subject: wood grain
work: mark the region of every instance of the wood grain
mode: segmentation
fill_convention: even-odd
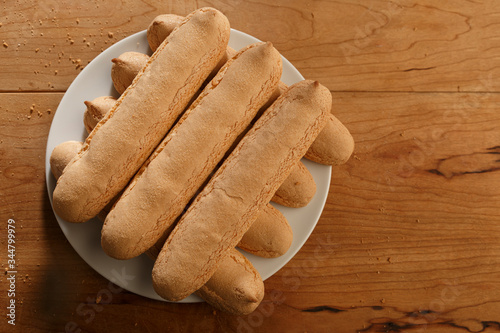
[[[213,6],[223,11],[228,17],[233,28],[244,31],[262,40],[269,41],[308,78],[319,80],[333,91],[499,91],[500,39],[495,37],[500,18],[495,0],[474,1],[460,0],[455,1],[405,0],[390,2],[377,0],[329,1],[313,1],[306,4],[301,0],[287,1],[177,1],[123,0],[118,3],[98,0],[78,3],[43,0],[34,5],[27,1],[16,1],[0,10],[1,38],[9,47],[0,47],[0,71],[5,74],[0,77],[0,91],[65,91],[79,71],[104,49],[133,33],[144,30],[155,16],[161,13],[173,13],[184,15],[199,7]]]
[[[500,132],[498,64],[496,29],[500,18],[494,1],[337,1],[137,1],[73,3],[43,0],[35,7],[25,0],[0,4],[0,35],[8,47],[0,47],[0,227],[5,231],[8,218],[16,220],[16,258],[18,266],[16,332],[174,332],[197,331],[232,332],[499,332],[500,328]],[[233,26],[264,40],[270,40],[307,78],[318,79],[333,91],[335,115],[348,127],[356,141],[355,153],[347,164],[334,168],[328,200],[319,223],[302,249],[286,266],[265,282],[266,296],[259,308],[251,315],[239,317],[220,313],[206,304],[176,304],[154,301],[132,294],[108,282],[83,261],[67,241],[52,213],[44,181],[45,146],[52,119],[65,90],[87,62],[113,43],[130,34],[144,29],[154,16],[168,11],[183,15],[204,4],[218,7],[228,16]],[[0,305],[8,306],[6,274],[0,277]],[[0,233],[2,269],[7,263],[7,232]],[[5,318],[0,321],[0,332],[12,331]]]

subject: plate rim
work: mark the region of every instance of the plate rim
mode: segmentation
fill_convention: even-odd
[[[87,260],[69,233],[68,229],[64,224],[74,224],[65,221],[56,214],[53,209],[53,203],[52,192],[55,186],[55,181],[50,170],[50,157],[53,147],[50,146],[56,134],[56,117],[64,112],[60,107],[66,103],[71,97],[73,91],[93,68],[97,66],[100,62],[110,58],[109,54],[127,43],[134,43],[133,41],[138,38],[145,38],[146,30],[142,30],[127,37],[119,41],[97,55],[77,76],[68,87],[57,108],[51,123],[50,129],[47,138],[45,162],[45,174],[46,186],[52,211],[65,237],[75,251],[80,257],[84,261],[95,271],[107,280],[132,293],[152,299],[169,302],[156,294],[154,297],[138,290],[130,290],[126,285],[102,272],[95,262]],[[308,160],[303,160],[307,167],[323,168],[324,172],[322,176],[323,182],[327,184],[325,191],[325,186],[320,186],[316,180],[317,190],[315,194],[315,198],[319,196],[319,200],[316,204],[320,207],[316,211],[315,216],[310,216],[313,221],[305,234],[301,235],[300,241],[295,243],[293,253],[288,253],[288,258],[283,260],[282,256],[275,259],[280,259],[281,263],[269,271],[262,277],[263,281],[272,276],[286,265],[301,249],[315,228],[322,214],[328,196],[331,179],[332,166],[320,165]],[[290,77],[296,75],[299,79],[294,82],[287,80],[289,85],[305,79],[295,67],[281,54],[284,67],[286,63],[286,67],[294,73],[289,73]],[[261,42],[258,39],[244,32],[231,28],[231,38],[246,39],[252,42]],[[203,300],[196,296],[192,295],[187,298],[176,303],[187,303],[202,302]],[[250,261],[261,260],[261,258],[240,250]],[[296,210],[302,208],[290,208],[271,203],[283,213],[283,210]],[[88,221],[81,224],[89,224],[92,222]],[[294,242],[296,239],[296,235],[294,235]],[[274,260],[266,258],[264,260]],[[53,187],[49,186],[53,183]],[[144,254],[139,257],[146,256]],[[259,271],[258,267],[255,268]]]

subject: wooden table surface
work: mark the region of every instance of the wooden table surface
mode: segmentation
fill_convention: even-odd
[[[489,332],[500,331],[500,14],[497,1],[435,0],[233,1],[159,1],[149,0],[95,1],[5,0],[0,5],[0,81],[0,190],[1,256],[3,269],[7,269],[8,220],[16,221],[16,326],[8,325],[9,282],[7,273],[0,278],[1,332],[175,332],[179,331],[266,332]],[[155,16],[166,12],[184,15],[201,6],[214,6],[226,14],[234,28],[271,42],[307,78],[321,81],[334,95],[334,114],[348,127],[356,141],[355,153],[347,164],[334,168],[327,204],[318,225],[300,252],[283,268],[265,282],[266,295],[260,307],[251,315],[239,317],[215,311],[205,303],[177,304],[155,301],[118,289],[84,262],[66,240],[52,212],[45,184],[45,148],[50,125],[58,105],[69,85],[86,65],[103,50],[132,33],[144,30]]]

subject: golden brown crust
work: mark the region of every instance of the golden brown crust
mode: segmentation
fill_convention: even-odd
[[[314,196],[316,191],[316,186],[313,177],[304,164],[300,160],[292,170],[290,174],[277,190],[272,199],[276,203],[280,204],[287,207],[298,208],[307,206]]]
[[[113,64],[112,65],[111,76],[113,84],[117,92],[121,94],[131,85],[134,79],[140,71],[147,63],[150,57],[145,54],[137,52],[125,52],[118,57],[112,59]]]
[[[91,101],[85,101],[86,109],[84,113],[84,125],[88,133],[90,133],[100,120],[105,116],[108,111],[112,109],[117,100],[111,96],[103,96],[95,98]]]
[[[163,14],[155,17],[147,29],[147,37],[148,43],[153,53],[159,46],[168,36],[184,19],[184,17],[178,15],[172,14]]]
[[[142,254],[154,244],[182,212],[185,207],[203,184],[239,135],[249,124],[259,109],[263,105],[277,85],[281,76],[281,58],[277,50],[269,43],[256,43],[246,47],[226,63],[219,73],[203,91],[195,102],[189,108],[132,180],[106,219],[103,227],[101,244],[105,252],[112,257],[119,259],[128,259]]]
[[[288,207],[302,207],[308,204],[314,195],[316,188],[312,175],[306,170],[294,168],[287,179],[282,184],[272,199],[275,202]],[[89,113],[92,115],[92,124],[90,120],[86,123],[86,127],[89,133],[97,123],[112,107],[117,100],[112,97],[100,97],[90,102],[85,102],[87,109],[86,114]],[[259,115],[277,98],[287,87],[281,80],[277,88],[273,91],[272,96],[266,104],[259,110],[258,115]],[[125,66],[120,70],[122,75],[135,76],[138,70],[134,74],[132,66]],[[227,61],[226,55],[233,57],[236,53],[232,48],[228,47],[225,56],[223,57],[224,63]],[[127,58],[139,57],[141,54],[131,54]],[[120,67],[123,62],[119,62],[115,64]],[[89,117],[84,115],[84,120]],[[118,76],[116,80],[122,80]],[[130,59],[132,62],[136,59]],[[199,93],[194,95],[198,97]],[[235,144],[240,141],[236,140]]]
[[[286,253],[290,247],[293,239],[293,232],[286,219],[280,211],[268,203],[260,212],[256,219],[237,245],[242,250],[261,257],[270,258],[278,257]]]
[[[319,135],[308,150],[305,157],[317,163],[328,165],[340,165],[346,163],[354,151],[354,140],[348,130],[331,112],[329,115],[329,120],[323,131]]]
[[[53,208],[58,215],[69,222],[83,222],[98,214],[110,200],[120,192],[158,144],[222,56],[226,49],[230,31],[229,24],[226,17],[217,10],[209,8],[202,8],[189,15],[160,46],[115,105],[99,123],[89,136],[82,149],[65,170],[59,179],[54,192]],[[186,43],[187,38],[193,42]]]
[[[329,123],[311,146],[311,150],[305,156],[306,158],[321,164],[330,165],[337,165],[345,163],[351,155],[354,147],[354,141],[351,135],[345,126],[339,122],[336,118],[330,118]],[[148,40],[150,44],[157,43],[156,36],[160,36],[165,39],[171,31],[174,21],[169,13],[163,20],[168,21],[170,25],[156,23],[151,25],[148,29]],[[266,109],[289,87],[284,83],[280,81],[279,85],[272,95],[267,103],[262,107],[262,112]],[[217,69],[212,74],[213,77],[220,66],[221,67],[225,60],[231,57],[224,56],[220,62]],[[232,51],[228,48],[228,55]],[[172,15],[178,17],[177,15]]]
[[[328,112],[331,108],[332,97],[328,89],[316,82],[305,80],[290,87],[260,118],[218,170],[187,210],[167,240],[153,268],[153,286],[160,296],[173,301],[183,299],[208,281],[230,249],[234,248],[257,217],[262,208],[267,204],[280,185],[289,174],[293,166],[299,161],[326,123]]]
[[[221,262],[216,271],[206,283],[199,289],[195,293],[204,299],[211,305],[220,310],[236,315],[245,315],[254,311],[258,306],[262,300],[264,295],[264,285],[261,276],[249,261],[240,252],[235,249],[231,249],[228,254]]]
[[[63,172],[64,168],[68,165],[72,158],[76,156],[78,152],[81,148],[83,144],[82,142],[74,141],[68,141],[60,144],[55,147],[52,152],[50,158],[50,163],[51,171],[56,180],[60,177]]]

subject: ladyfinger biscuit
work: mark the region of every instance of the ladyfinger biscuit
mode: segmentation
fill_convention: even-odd
[[[280,211],[268,204],[262,211],[237,246],[245,251],[261,257],[277,257],[286,253],[290,246],[293,239],[293,232],[286,219]],[[62,143],[54,149],[51,155],[51,170],[57,180],[69,161],[77,154],[83,143],[74,141]],[[281,198],[274,202],[285,201],[285,205],[290,201],[297,202],[308,200],[303,198],[296,199],[292,198],[288,199],[287,192],[295,193],[296,189],[291,191],[287,190],[290,186],[296,188],[303,187],[306,193],[311,193],[306,189],[315,185],[314,181],[306,186],[295,183],[308,178],[300,174],[303,168],[307,170],[303,164],[299,162],[292,170],[290,174],[277,191],[273,197],[273,201],[281,192]],[[173,223],[164,233],[160,239],[149,249],[145,252],[149,257],[155,260],[167,238],[173,228]],[[119,196],[114,199],[97,215],[103,222]],[[102,107],[99,114],[103,114],[107,113],[106,107]],[[98,98],[91,102],[102,99],[103,98]],[[100,103],[93,103],[97,105]]]
[[[147,29],[147,37],[148,43],[153,53],[160,45],[177,26],[184,20],[183,16],[172,14],[164,14],[156,17],[153,20],[150,24]]]
[[[329,90],[317,82],[306,80],[292,86],[283,94],[276,101],[259,119],[221,166],[196,198],[182,217],[167,240],[154,266],[152,274],[154,288],[161,297],[173,301],[182,299],[194,292],[207,282],[216,270],[220,262],[226,257],[229,250],[235,247],[292,169],[304,154],[326,123],[332,100]]]
[[[288,207],[305,207],[312,199],[316,190],[316,185],[312,176],[302,162],[299,162],[297,166],[293,168],[289,176],[280,187],[272,199],[275,202]],[[126,56],[119,56],[123,60],[112,65],[117,67],[117,72],[126,77],[134,77],[140,70],[132,64],[142,61],[136,52],[131,52]],[[268,101],[259,111],[258,115],[274,102],[281,93],[289,87],[280,81],[278,87],[276,88]],[[124,81],[118,74],[114,80],[122,82]],[[92,102],[96,102],[103,98],[98,98]],[[106,112],[102,113],[103,117]]]
[[[65,169],[58,181],[53,196],[53,208],[60,217],[70,222],[83,222],[91,218],[104,208],[108,202],[122,190],[162,139],[225,52],[230,33],[229,22],[223,14],[213,8],[202,8],[191,13],[169,36],[160,46],[126,91],[121,96],[113,108],[90,134],[80,152]]]
[[[348,130],[334,115],[330,113],[328,122],[324,129],[310,147],[305,155],[305,158],[321,164],[330,165],[340,165],[346,163],[354,151],[354,140]]]
[[[290,247],[293,239],[293,232],[288,222],[281,212],[268,203],[258,215],[257,219],[253,222],[248,230],[236,246],[245,251],[258,256],[268,258],[273,258],[278,257],[286,253]]]
[[[86,109],[84,113],[84,125],[88,133],[90,133],[100,120],[103,119],[107,112],[115,105],[117,100],[111,96],[103,96],[95,98],[91,101],[85,101]]]
[[[316,185],[312,175],[303,163],[299,161],[293,168],[290,174],[273,196],[272,201],[287,207],[298,208],[307,206],[314,196],[316,192]]]
[[[215,308],[237,315],[243,315],[252,312],[260,303],[264,294],[264,286],[260,275],[253,266],[241,253],[234,249],[221,263],[218,269],[205,285],[200,288],[196,293]],[[69,160],[75,156],[82,145],[81,142],[73,141],[69,141],[58,145],[53,151],[51,155],[51,161],[58,161],[51,164],[51,170],[57,180]],[[166,238],[164,238],[162,243],[158,242],[149,250],[146,253],[154,262]],[[256,239],[256,243],[251,243],[250,247],[255,248],[259,248],[259,243],[268,243],[262,239]],[[106,208],[98,215],[100,219],[102,214],[105,219],[107,213]],[[276,221],[269,220],[270,224]],[[272,237],[275,235],[268,235]]]
[[[68,141],[60,144],[55,147],[51,154],[49,164],[50,162],[51,172],[56,179],[57,180],[62,174],[64,169],[69,163],[77,154],[80,150],[83,144],[82,142],[74,141]]]
[[[248,125],[276,87],[281,76],[281,56],[270,43],[257,43],[248,46],[227,62],[216,76],[193,103],[132,180],[107,217],[103,226],[101,244],[106,253],[115,259],[128,259],[142,254],[154,244],[183,211],[185,207],[203,184],[239,135]]]
[[[233,248],[228,251],[229,252],[221,261],[216,271],[204,285],[199,289],[195,293],[214,307],[223,311],[236,315],[245,315],[254,311],[262,301],[264,294],[264,284],[260,275],[250,262],[238,251]]]
[[[345,126],[336,118],[332,115],[329,120],[328,124],[311,146],[310,150],[304,157],[318,163],[328,165],[337,165],[345,163],[350,157],[354,148],[354,141],[351,135]],[[150,25],[148,29],[147,36],[150,45],[155,44],[159,41],[158,37],[166,38],[173,28],[175,21],[180,17],[172,14],[165,14],[157,17]],[[280,82],[279,86],[271,96],[268,102],[264,105],[263,110],[267,109],[279,96],[288,86],[284,83]],[[218,66],[222,66],[222,62],[228,57],[224,57]],[[228,53],[231,51],[228,46]]]
[[[139,73],[142,68],[147,64],[150,57],[145,54],[137,52],[125,52],[118,57],[112,59],[113,65],[112,64],[111,76],[113,84],[117,92],[121,95],[131,84],[135,77],[134,73]]]

